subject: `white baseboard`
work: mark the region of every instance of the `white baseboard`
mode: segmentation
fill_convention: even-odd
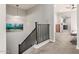
[[[28,54],[33,53],[31,52],[35,49],[37,49],[41,47],[51,41],[49,40],[51,39],[47,40],[37,45],[36,44],[34,45],[23,53],[24,54]]]
[[[56,40],[53,40],[54,43]]]
[[[78,45],[77,47],[76,45],[76,49],[79,49]]]
[[[49,39],[50,42],[53,42],[53,40]]]
[[[50,39],[50,42],[55,42],[55,40]]]
[[[34,48],[36,48],[37,49],[41,47],[51,41],[49,40],[47,40],[37,45],[35,43]]]

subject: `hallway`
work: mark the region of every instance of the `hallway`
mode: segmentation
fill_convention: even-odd
[[[69,42],[73,39],[72,38],[68,32],[63,32],[65,33],[56,33],[56,42],[54,43],[50,42],[47,44],[38,49],[39,50],[34,51],[35,54],[78,54],[79,52],[79,50],[76,49],[76,45],[71,45],[73,44]]]

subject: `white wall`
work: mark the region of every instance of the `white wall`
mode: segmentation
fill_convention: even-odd
[[[72,11],[71,14],[71,32],[73,33],[77,33],[77,11]]]
[[[77,47],[79,50],[79,3],[77,6]]]
[[[26,14],[27,14],[27,18],[26,16],[28,22],[29,21],[30,21],[32,25],[32,22],[34,25],[34,22],[37,22],[41,24],[50,24],[50,38],[53,42],[54,34],[53,36],[54,32],[54,6],[51,4],[43,4],[39,5],[35,6],[37,7],[32,8],[29,10],[28,11]],[[29,27],[29,26],[28,25],[28,27]]]
[[[52,3],[50,6],[49,4],[46,12],[48,12],[47,16],[45,17],[49,17],[48,18],[50,26],[50,39],[54,42],[55,41],[54,38],[55,40],[54,29],[54,20],[55,22],[54,17],[54,5]]]
[[[6,53],[6,27],[5,22],[6,24],[6,18],[5,20],[6,16],[6,5],[4,4],[0,4],[0,54],[5,53]]]
[[[7,38],[6,36],[7,40],[7,53],[18,53],[18,44],[20,44],[22,40],[23,41],[26,37],[27,32],[25,31],[28,29],[25,28],[26,26],[24,22],[25,22],[26,18],[25,17],[26,15],[24,10],[19,9],[19,17],[22,18],[18,20],[23,20],[22,22],[24,23],[24,28],[23,31],[17,32],[7,32]],[[6,6],[7,12],[6,10],[8,17],[14,17],[12,18],[16,17],[16,8],[14,8],[10,6]],[[17,19],[16,20],[17,22]],[[12,19],[12,21],[13,21],[13,20]],[[19,22],[20,21],[18,21],[18,22]]]
[[[37,5],[36,7],[32,8],[29,10],[28,10],[26,14],[28,15],[26,17],[28,21],[42,23],[40,24],[45,24],[43,23],[48,24],[49,23],[48,20],[47,16],[46,18],[46,13],[49,13],[45,11],[47,10],[45,6],[47,5]]]
[[[53,20],[54,22],[53,17],[54,19],[53,13],[54,15],[53,11],[54,7],[53,9],[53,5],[49,5],[45,4],[47,5],[38,5],[34,7],[29,9],[29,10],[24,11],[19,9],[19,13],[20,11],[19,15],[22,17],[25,17],[23,18],[24,24],[24,30],[21,32],[7,32],[7,50],[8,52],[6,53],[18,53],[18,44],[20,44],[29,34],[35,27],[35,22],[37,22],[41,24],[50,24],[50,37],[53,41],[53,36],[54,38],[53,33],[54,29],[53,31],[54,28],[53,27],[54,25]],[[7,15],[15,16],[16,14],[16,8],[15,8],[8,6],[7,7]]]

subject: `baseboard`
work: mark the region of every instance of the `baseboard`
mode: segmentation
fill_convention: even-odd
[[[41,47],[51,41],[49,40],[47,40],[39,44],[35,44],[34,47],[36,49],[40,48]]]
[[[55,42],[55,40],[50,39],[50,42]]]
[[[41,47],[51,41],[47,40],[37,45],[36,44],[34,45],[23,53],[24,54],[31,54],[35,48],[36,49],[37,49]]]
[[[77,47],[76,45],[76,49],[79,49],[78,45]]]

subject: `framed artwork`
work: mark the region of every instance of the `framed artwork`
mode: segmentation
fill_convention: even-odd
[[[6,21],[6,31],[8,32],[12,32],[23,31],[23,19],[21,17],[11,16],[8,15]]]
[[[23,24],[15,24],[7,23],[6,26],[6,31],[9,32],[21,31],[23,30]]]

